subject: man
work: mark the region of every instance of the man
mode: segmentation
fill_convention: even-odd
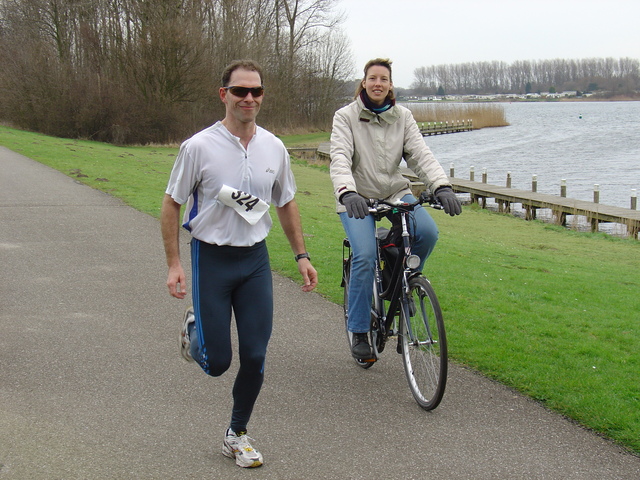
[[[235,317],[238,335],[240,366],[233,388],[233,407],[230,424],[223,441],[222,453],[244,468],[261,466],[264,458],[252,446],[246,434],[247,425],[263,382],[266,351],[272,328],[273,306],[272,279],[265,239],[272,224],[268,211],[270,204],[274,204],[281,224],[293,251],[304,283],[302,291],[312,291],[317,283],[317,274],[305,249],[299,212],[294,196],[296,187],[285,146],[273,135],[255,124],[264,95],[261,69],[254,61],[235,61],[225,69],[219,94],[226,110],[224,119],[196,134],[182,144],[172,171],[162,206],[161,227],[169,272],[167,282],[170,295],[180,299],[186,298],[186,277],[180,260],[179,241],[179,214],[181,205],[187,203],[183,226],[191,233],[192,289],[193,308],[187,309],[180,334],[181,354],[186,360],[196,361],[209,376],[220,376],[230,367],[232,353],[230,333],[231,313]]]

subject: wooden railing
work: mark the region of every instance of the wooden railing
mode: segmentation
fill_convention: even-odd
[[[629,237],[637,239],[640,231],[640,212],[634,208],[624,208],[548,194],[543,194],[536,191],[519,190],[506,186],[504,187],[471,180],[466,180],[449,176],[449,180],[455,192],[470,194],[472,202],[478,203],[486,209],[486,198],[493,198],[498,205],[498,212],[511,213],[511,204],[520,204],[525,211],[525,219],[532,220],[536,218],[536,210],[541,209],[551,209],[555,223],[565,226],[567,215],[573,215],[584,216],[591,225],[591,231],[598,231],[598,223],[607,222],[625,225]],[[411,185],[414,195],[418,195],[425,187],[412,172],[408,172],[404,175],[411,181]]]
[[[462,121],[464,120],[456,120],[458,121],[432,122],[417,122],[420,132],[424,136],[461,132],[473,130],[473,124],[472,120]]]

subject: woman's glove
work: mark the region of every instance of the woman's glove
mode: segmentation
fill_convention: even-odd
[[[355,192],[350,191],[342,195],[340,199],[341,203],[346,207],[349,218],[364,219],[368,214],[368,206],[366,200],[361,196]]]
[[[438,201],[443,207],[444,211],[451,216],[459,215],[461,212],[461,204],[450,186],[441,186],[433,193]]]

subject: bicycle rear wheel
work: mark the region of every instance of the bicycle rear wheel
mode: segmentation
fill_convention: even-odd
[[[442,313],[434,289],[425,277],[419,276],[409,279],[410,294],[408,315],[405,309],[401,309],[400,331],[404,369],[412,394],[419,405],[426,410],[431,410],[437,407],[441,401],[445,390],[448,366],[446,337]]]
[[[349,297],[348,292],[349,288],[350,272],[352,258],[350,255],[348,259],[344,260],[343,271],[343,277],[344,299],[343,306],[345,330],[348,342],[349,352],[351,352],[351,348],[353,341],[353,333],[348,330],[348,317]],[[365,369],[370,368],[376,362],[370,361],[367,362],[353,358],[357,365]],[[369,337],[370,344],[372,344],[373,340],[370,332]]]

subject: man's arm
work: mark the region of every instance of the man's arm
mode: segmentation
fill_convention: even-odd
[[[179,218],[181,205],[174,201],[170,195],[165,194],[162,205],[161,216],[161,228],[165,251],[167,263],[169,269],[167,283],[170,295],[183,300],[186,296],[186,277],[180,261],[179,236]]]
[[[276,207],[277,214],[284,232],[288,240],[295,255],[301,254],[306,252],[298,206],[294,199],[282,207]],[[307,292],[313,290],[317,284],[317,273],[308,258],[301,258],[298,262],[298,269],[303,278],[304,284],[302,289]]]

